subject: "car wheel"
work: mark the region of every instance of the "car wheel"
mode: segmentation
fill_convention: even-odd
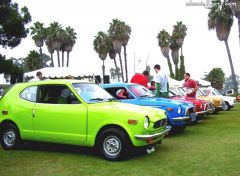
[[[5,125],[1,127],[0,134],[0,140],[1,144],[4,149],[14,149],[19,147],[21,143],[21,141],[18,128],[14,125],[12,124],[3,124]]]
[[[180,125],[178,126],[172,125],[170,132],[171,135],[176,134],[182,133],[185,129],[186,129],[187,125]]]
[[[225,102],[223,108],[224,111],[229,111],[231,108],[230,104],[226,101]]]
[[[127,155],[127,153],[130,147],[128,137],[122,130],[115,128],[111,128],[106,130],[105,130],[99,135],[97,147],[99,152],[103,158],[109,160],[113,161],[125,159]]]

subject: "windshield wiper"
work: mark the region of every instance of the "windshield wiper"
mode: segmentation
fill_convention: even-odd
[[[117,99],[113,98],[108,98],[107,100],[111,102],[114,101],[119,101]]]
[[[105,99],[101,98],[94,98],[92,99],[88,100],[90,101],[103,101]]]
[[[139,97],[150,97],[150,95],[142,95]]]

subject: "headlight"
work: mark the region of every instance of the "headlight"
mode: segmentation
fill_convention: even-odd
[[[147,129],[149,127],[150,123],[149,117],[147,116],[145,116],[144,121],[144,128]]]
[[[178,113],[181,114],[182,109],[180,105],[178,108]]]

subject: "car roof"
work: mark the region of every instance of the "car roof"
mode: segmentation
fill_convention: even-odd
[[[116,87],[125,86],[136,85],[138,84],[130,83],[113,83],[109,84],[101,84],[100,86],[105,88],[112,87]]]
[[[66,84],[79,83],[83,83],[92,84],[92,83],[85,81],[80,80],[68,79],[58,79],[52,80],[48,79],[50,80],[35,81],[20,83],[16,83],[19,84],[28,86],[31,85],[35,85],[50,84]]]

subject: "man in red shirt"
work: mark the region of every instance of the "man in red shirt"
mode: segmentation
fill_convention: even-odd
[[[145,70],[145,72],[144,70],[142,74],[140,74],[138,73],[133,76],[130,82],[133,83],[139,84],[147,88],[148,88],[148,84],[147,86],[148,82],[148,80],[149,72]]]
[[[190,74],[189,73],[185,73],[184,77],[185,83],[182,85],[188,89],[191,89],[191,92],[186,95],[188,97],[196,98],[196,91],[198,90],[198,86],[196,82],[195,80],[194,82],[194,80],[190,78]]]

